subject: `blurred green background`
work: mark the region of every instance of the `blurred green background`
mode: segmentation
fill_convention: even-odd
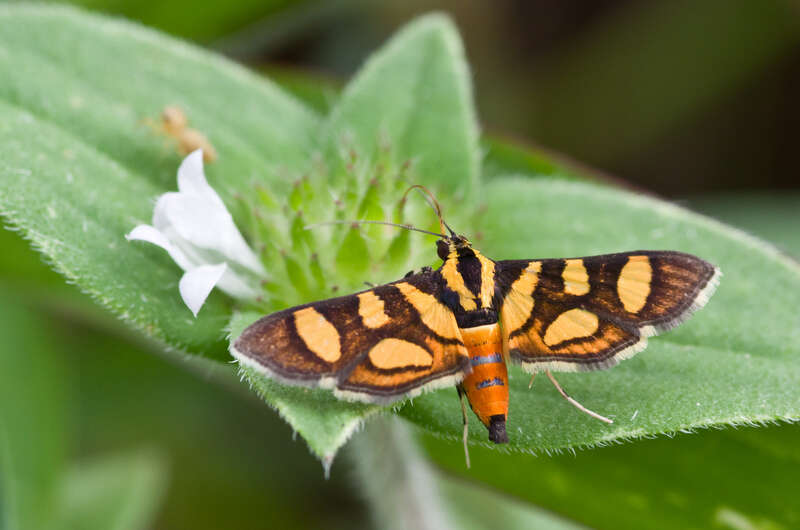
[[[89,9],[132,19],[220,52],[270,76],[322,111],[335,100],[338,88],[379,44],[413,16],[438,8],[451,14],[462,32],[473,75],[480,119],[485,132],[514,144],[537,146],[594,169],[586,171],[620,185],[653,192],[730,222],[774,242],[790,254],[800,257],[800,177],[795,158],[800,127],[800,5],[789,1],[537,1],[264,1],[242,0],[199,5],[185,0],[151,1],[89,0],[74,2]],[[157,528],[349,528],[369,525],[368,509],[357,487],[347,455],[339,455],[329,481],[301,439],[293,442],[291,429],[244,387],[213,367],[192,363],[191,370],[108,316],[47,268],[15,233],[0,232],[0,333],[17,337],[11,348],[56,368],[31,377],[24,365],[4,364],[5,380],[0,393],[7,402],[27,401],[32,417],[38,418],[53,461],[73,475],[75,495],[106,487],[110,506],[119,499],[142,506],[141,525]],[[118,493],[102,475],[116,470],[138,470],[134,493]],[[89,515],[74,514],[74,528],[86,528]]]

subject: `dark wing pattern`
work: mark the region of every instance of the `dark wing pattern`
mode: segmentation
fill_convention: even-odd
[[[248,327],[234,343],[231,353],[242,363],[285,383],[332,388],[338,398],[383,404],[419,394],[424,390],[455,385],[470,369],[469,360],[453,313],[437,300],[444,282],[437,271],[425,271],[399,281],[355,294],[294,307],[264,317]]]
[[[669,251],[636,251],[631,252],[570,259],[499,261],[496,277],[496,298],[500,311],[500,318],[510,357],[520,362],[526,371],[576,371],[607,368],[645,348],[647,337],[676,326],[708,301],[719,280],[720,272],[711,264],[692,255]]]

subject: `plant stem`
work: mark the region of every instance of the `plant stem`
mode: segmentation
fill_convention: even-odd
[[[402,420],[393,416],[373,419],[362,432],[351,441],[348,454],[354,463],[357,480],[363,495],[370,507],[376,528],[396,530],[435,530],[454,527],[446,510],[440,494],[434,471],[420,451],[408,425]]]

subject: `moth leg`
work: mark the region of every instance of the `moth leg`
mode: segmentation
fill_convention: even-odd
[[[377,285],[371,282],[366,281],[362,282],[368,287],[372,289],[376,287],[377,287]]]
[[[562,388],[552,375],[550,371],[545,371],[548,377],[562,396],[571,404],[583,412],[601,421],[611,424],[613,421],[607,418],[588,409],[569,396]]]
[[[420,270],[420,274],[422,274],[429,273],[433,271],[432,267],[428,266],[423,266]],[[415,275],[415,271],[413,269],[411,270],[405,274],[404,278],[408,278],[414,275]]]
[[[468,439],[468,418],[466,404],[465,404],[463,387],[460,384],[456,387],[458,394],[462,410],[463,424],[463,443],[465,456],[466,466],[469,470],[470,466],[470,460],[467,441]]]
[[[533,382],[536,375],[536,373],[534,372],[531,377],[529,382],[528,389],[531,389],[532,387]]]

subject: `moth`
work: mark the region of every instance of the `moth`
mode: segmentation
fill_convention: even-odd
[[[467,238],[452,231],[435,205],[442,231],[435,246],[443,264],[437,269],[424,268],[399,280],[350,295],[300,305],[264,317],[247,328],[235,342],[231,351],[240,363],[285,383],[332,389],[337,398],[385,405],[436,388],[456,386],[462,407],[466,451],[467,415],[464,398],[487,429],[490,442],[506,444],[509,395],[507,361],[518,363],[527,373],[545,372],[563,396],[578,408],[607,423],[612,421],[589,410],[567,395],[550,372],[577,372],[608,368],[646,348],[647,338],[678,325],[709,300],[721,275],[715,266],[695,256],[675,251],[638,251],[574,258],[502,260],[497,262],[483,255]]]

